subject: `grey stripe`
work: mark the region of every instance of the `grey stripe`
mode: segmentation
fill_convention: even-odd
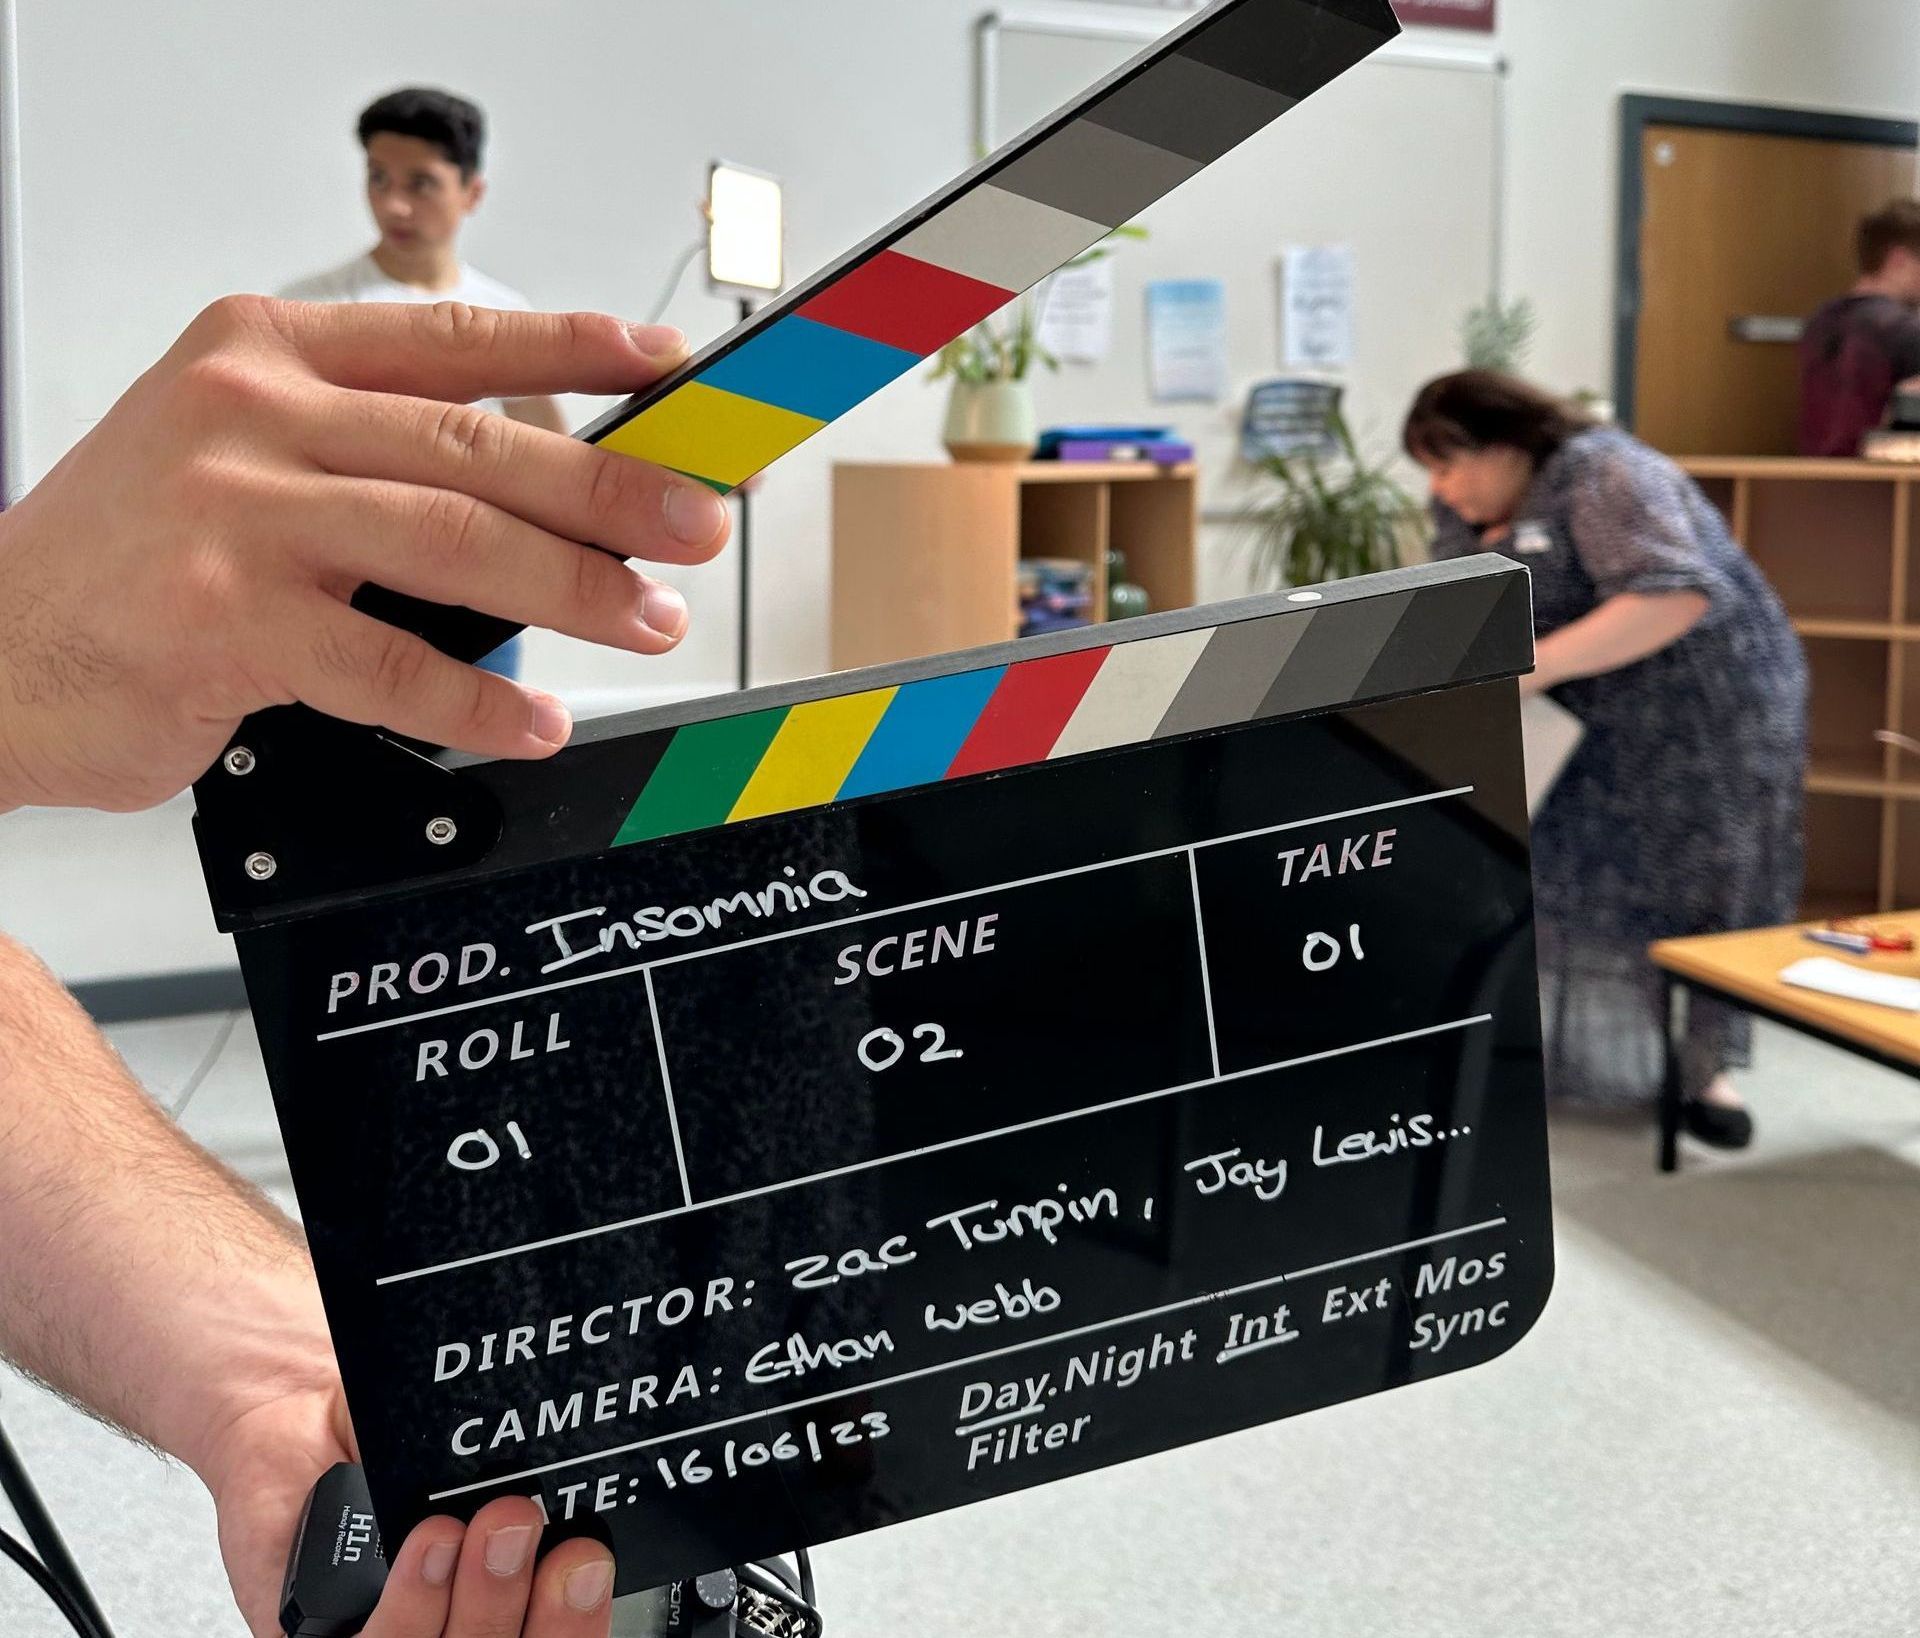
[[[1503,595],[1492,616],[1456,668],[1456,681],[1531,670],[1534,664],[1534,637],[1530,578],[1523,574],[1502,577]]]
[[[1301,101],[1373,52],[1399,31],[1386,0],[1377,5],[1378,22],[1356,22],[1303,0],[1270,0],[1229,11],[1182,46],[1178,53]]]
[[[1507,583],[1495,578],[1437,587],[1415,595],[1413,605],[1360,685],[1359,694],[1369,699],[1445,686],[1457,679],[1462,663],[1494,612]]]
[[[1326,606],[1317,612],[1315,621],[1263,701],[1258,714],[1267,717],[1348,704],[1356,698],[1362,683],[1414,602],[1416,593],[1409,592]]]
[[[1121,226],[1203,168],[1195,161],[1081,119],[1070,124],[992,178],[994,186],[1109,227]]]
[[[1090,121],[1208,165],[1283,115],[1294,103],[1290,97],[1223,70],[1177,54],[1167,58],[1095,106],[1086,116]]]
[[[1190,677],[1180,691],[1152,736],[1157,739],[1253,721],[1275,680],[1318,615],[1312,611],[1280,614],[1218,627]]]

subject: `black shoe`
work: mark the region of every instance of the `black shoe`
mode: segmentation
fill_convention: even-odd
[[[1695,1098],[1684,1101],[1682,1112],[1682,1126],[1689,1134],[1712,1147],[1730,1150],[1745,1149],[1752,1143],[1755,1128],[1751,1113],[1744,1108],[1715,1103]]]

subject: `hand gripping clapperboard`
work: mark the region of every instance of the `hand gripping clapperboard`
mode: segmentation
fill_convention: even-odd
[[[621,1593],[977,1500],[1489,1361],[1533,1325],[1551,1286],[1550,1212],[1517,687],[1532,647],[1526,574],[1491,556],[588,723],[547,763],[475,762],[285,707],[251,718],[198,789],[198,835],[217,919],[236,939],[383,1534],[511,1492],[538,1496],[557,1535],[596,1532],[616,1549]],[[582,435],[730,489],[1362,59],[1396,31],[1386,0],[1220,0],[1087,95]],[[471,660],[511,628],[369,590],[361,603]]]

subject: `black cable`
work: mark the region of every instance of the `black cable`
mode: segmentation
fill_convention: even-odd
[[[771,1574],[758,1564],[748,1563],[738,1566],[735,1572],[740,1582],[780,1604],[793,1605],[797,1602],[803,1614],[818,1628],[824,1625],[819,1612],[810,1601],[795,1594],[782,1578]]]
[[[0,1426],[0,1488],[21,1523],[45,1573],[60,1586],[67,1602],[79,1610],[85,1620],[84,1638],[113,1638],[110,1628],[93,1595],[13,1447]]]
[[[810,1555],[806,1548],[800,1548],[796,1554],[801,1584],[801,1596],[806,1603],[817,1607],[817,1602],[814,1576]]]
[[[0,1554],[10,1559],[22,1569],[57,1608],[79,1638],[102,1638],[66,1590],[44,1566],[19,1542],[4,1530],[0,1530]]]
[[[785,1584],[789,1591],[796,1594],[800,1593],[800,1585],[795,1575],[789,1571],[784,1561],[777,1557],[755,1561],[758,1567],[776,1577]]]

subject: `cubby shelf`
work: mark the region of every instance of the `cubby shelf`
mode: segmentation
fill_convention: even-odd
[[[1147,590],[1155,611],[1187,607],[1195,601],[1198,502],[1195,469],[1190,466],[1037,462],[1018,464],[840,464],[833,471],[832,661],[837,670],[1010,641],[1019,629],[1018,565],[1021,558],[1073,558],[1092,569],[1096,621],[1106,602],[1108,549],[1122,550],[1130,578]]]
[[[1914,562],[1913,538],[1919,468],[1868,462],[1721,457],[1682,462],[1729,519],[1735,534],[1779,592],[1807,649],[1812,685],[1807,831],[1808,874],[1802,913],[1810,917],[1920,906],[1920,756],[1882,743],[1874,736],[1883,728],[1920,738],[1920,565]]]
[[[1920,626],[1897,625],[1887,622],[1857,621],[1810,618],[1800,618],[1793,621],[1795,629],[1804,637],[1825,637],[1874,641],[1920,642]]]

